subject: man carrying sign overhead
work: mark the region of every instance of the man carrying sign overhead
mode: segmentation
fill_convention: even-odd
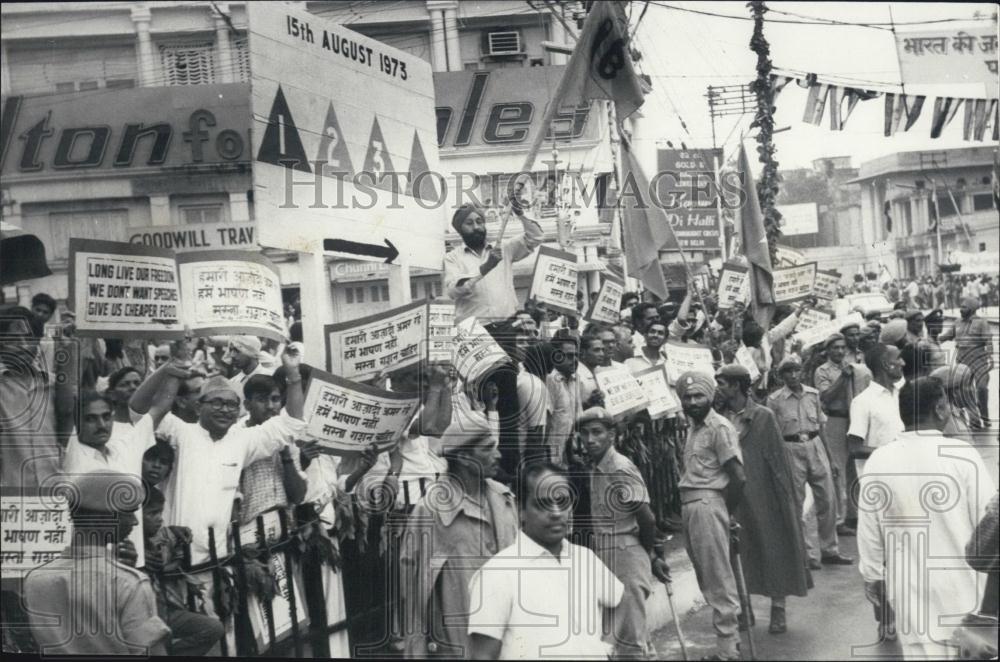
[[[500,247],[487,243],[486,212],[474,203],[465,203],[453,214],[452,225],[462,238],[464,246],[450,251],[444,258],[444,284],[446,295],[456,302],[455,321],[461,321],[470,317],[476,317],[485,323],[511,317],[519,307],[514,287],[512,264],[528,257],[543,240],[543,232],[540,224],[524,215],[520,200],[511,195],[511,210],[523,222],[524,234],[506,239]]]

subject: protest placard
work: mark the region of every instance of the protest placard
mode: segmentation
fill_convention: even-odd
[[[834,315],[832,310],[821,308],[810,308],[799,312],[799,320],[796,326],[796,332],[804,332],[809,330],[832,319]]]
[[[719,278],[718,291],[718,309],[728,309],[738,302],[746,303],[745,293],[749,294],[749,277],[748,268],[739,264],[728,262],[723,265]]]
[[[381,371],[388,371],[414,364],[425,356],[427,339],[427,302],[422,300],[360,319],[324,326],[324,333],[327,344],[328,366],[331,372],[351,380],[364,380]]]
[[[241,250],[212,250],[186,253],[178,256],[177,262],[181,284],[183,319],[195,336],[234,334],[246,334],[271,338],[280,341],[285,339],[286,333],[279,272],[269,259],[260,254]]]
[[[817,270],[814,285],[814,292],[817,298],[824,299],[831,301],[838,298],[838,288],[841,281],[841,274],[836,271],[829,271]]]
[[[849,323],[863,324],[864,320],[861,314],[857,312],[851,312],[853,313],[823,322],[804,331],[797,329],[793,337],[802,343],[803,349],[807,349],[815,344],[823,342],[831,335],[839,332],[841,328]]]
[[[577,281],[576,254],[554,249],[542,244],[539,248],[527,299],[533,299],[561,313],[573,315],[579,314],[576,307]]]
[[[642,390],[650,400],[647,410],[651,418],[655,420],[681,411],[681,404],[674,389],[669,383],[665,367],[660,364],[632,374],[639,383]]]
[[[604,406],[612,416],[619,417],[635,413],[649,407],[649,400],[641,385],[628,369],[623,366],[613,366],[599,369],[594,373],[596,384],[604,397]]]
[[[60,556],[72,540],[72,526],[65,497],[45,491],[8,487],[0,488],[2,503],[0,510],[0,538],[2,545],[0,556],[0,572],[5,583],[22,578],[28,571]]]
[[[362,451],[373,444],[381,451],[394,447],[409,426],[420,405],[419,393],[397,393],[350,381],[313,367],[304,408],[306,424],[306,438],[319,442],[320,449],[334,455]]]
[[[666,368],[670,385],[675,384],[678,378],[685,372],[694,370],[706,373],[714,377],[715,372],[711,350],[709,347],[695,343],[684,343],[668,341],[665,345]]]
[[[741,343],[735,354],[735,359],[737,363],[747,369],[750,376],[751,382],[756,382],[761,374],[760,370],[755,361],[748,347]]]
[[[624,281],[614,276],[605,273],[602,278],[602,284],[597,296],[584,317],[585,320],[614,324],[618,324],[621,305],[621,301],[624,290]]]
[[[76,315],[76,335],[82,337],[179,339],[184,337],[184,325],[182,321],[180,286],[173,252],[166,249],[127,243],[72,238],[69,243],[70,253],[68,280],[72,308]]]
[[[816,271],[816,262],[812,262],[773,270],[773,290],[776,303],[785,303],[799,301],[809,297],[813,294]]]
[[[428,340],[427,357],[429,361],[452,361],[453,347],[452,337],[454,326],[455,309],[454,302],[446,300],[437,300],[429,303],[427,312]]]
[[[452,362],[460,377],[469,383],[474,383],[484,374],[498,364],[509,360],[508,355],[478,321],[474,318],[467,318],[455,326],[452,333],[453,351]]]

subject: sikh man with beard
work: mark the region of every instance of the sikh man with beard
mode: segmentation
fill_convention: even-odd
[[[746,481],[738,439],[732,424],[712,408],[716,390],[714,377],[700,372],[690,371],[681,375],[677,382],[677,388],[685,414],[690,422],[684,453],[684,470],[680,484],[686,550],[694,566],[699,587],[706,601],[713,608],[713,624],[717,638],[717,653],[711,659],[721,660],[738,659],[740,655],[738,623],[740,601],[730,559],[730,530],[734,523],[732,516],[741,499],[743,487]]]

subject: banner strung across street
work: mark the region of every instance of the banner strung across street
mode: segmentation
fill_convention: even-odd
[[[816,270],[816,262],[812,262],[791,267],[773,270],[773,285],[775,303],[786,303],[804,300],[813,295]]]
[[[334,455],[362,451],[374,444],[380,452],[394,447],[408,428],[420,405],[419,393],[397,393],[354,382],[320,370],[313,367],[304,408],[307,440],[316,440],[323,451]]]
[[[173,252],[166,249],[125,243],[72,238],[70,242],[69,287],[73,310],[76,315],[76,334],[80,337],[178,339],[183,338],[185,333],[182,320],[180,285]]]
[[[267,337],[280,341],[285,339],[286,333],[279,272],[269,259],[260,254],[242,250],[220,250],[186,253],[176,257],[182,287],[183,319],[194,335],[246,334]]]
[[[602,284],[597,296],[584,318],[585,320],[613,324],[618,324],[621,306],[621,300],[624,293],[624,281],[614,276],[605,273],[602,278]]]
[[[649,400],[646,393],[636,378],[625,366],[614,366],[596,370],[594,377],[598,387],[604,398],[604,407],[615,417],[621,417],[635,413],[649,407]]]
[[[739,264],[728,262],[723,265],[719,278],[718,289],[718,308],[725,310],[733,307],[735,303],[747,303],[749,299],[749,277],[748,268]]]
[[[357,320],[328,325],[324,329],[327,345],[328,364],[331,372],[353,380],[366,380],[381,371],[388,371],[414,364],[425,355],[427,339],[427,301],[419,301]]]
[[[824,299],[831,301],[838,298],[838,290],[841,280],[841,273],[832,270],[830,271],[817,270],[814,285],[814,292],[817,298]]]
[[[652,367],[632,374],[649,400],[647,410],[650,417],[654,420],[680,412],[682,408],[681,404],[673,387],[669,384],[665,366],[661,365]]]
[[[576,298],[578,284],[576,258],[575,254],[543,245],[539,247],[527,300],[534,300],[562,313],[573,315],[577,315]]]
[[[711,349],[707,346],[695,343],[684,343],[672,341],[667,341],[664,352],[666,356],[665,364],[670,384],[673,385],[684,372],[691,371],[703,372],[714,377],[715,373]]]
[[[5,585],[10,580],[19,580],[30,570],[59,557],[72,540],[72,526],[65,498],[51,493],[20,488],[6,487],[0,489],[3,505],[0,511],[0,538],[3,542],[3,549],[0,553],[0,568]]]

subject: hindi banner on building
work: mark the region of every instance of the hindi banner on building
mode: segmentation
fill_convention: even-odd
[[[832,301],[838,298],[838,290],[841,280],[841,273],[832,270],[830,271],[817,270],[814,285],[814,292],[817,298],[824,299]]]
[[[72,540],[72,526],[65,496],[47,491],[5,487],[0,489],[3,504],[0,508],[0,538],[2,545],[0,556],[0,572],[4,583],[19,580],[30,570],[59,557]]]
[[[577,315],[577,259],[575,254],[555,249],[543,245],[539,247],[527,300],[533,299],[563,314]]]
[[[447,300],[437,300],[428,303],[427,319],[428,331],[428,342],[427,355],[428,361],[452,361],[453,355],[453,335],[455,312],[454,302]]]
[[[602,284],[597,296],[584,317],[585,320],[610,324],[618,324],[621,306],[621,300],[624,293],[624,281],[612,275],[604,274],[602,278]]]
[[[816,325],[804,331],[797,330],[793,337],[801,342],[804,350],[816,344],[823,342],[830,336],[835,333],[839,333],[840,329],[849,323],[864,324],[864,320],[861,314],[857,312],[853,312],[848,315],[839,317]]]
[[[804,300],[813,295],[816,272],[816,262],[811,262],[804,264],[773,270],[773,286],[775,302],[780,304]]]
[[[604,407],[616,418],[632,414],[648,407],[650,403],[646,393],[634,375],[623,365],[598,369],[594,374],[597,385],[604,398]]]
[[[69,243],[70,255],[68,277],[71,307],[76,316],[76,335],[83,337],[179,339],[185,335],[181,306],[180,285],[173,251],[161,248],[118,242],[71,238]]]
[[[426,355],[427,333],[427,301],[419,301],[356,320],[328,325],[323,329],[327,344],[328,366],[331,372],[351,380],[365,380],[379,373],[409,366],[419,361]]]
[[[719,278],[718,291],[718,309],[731,309],[736,302],[747,303],[749,292],[749,277],[748,268],[739,264],[728,262],[723,265]]]
[[[684,372],[691,371],[698,371],[703,372],[714,377],[715,372],[711,348],[695,343],[682,343],[668,340],[665,346],[666,368],[670,384],[673,385]]]
[[[642,390],[650,400],[647,410],[651,418],[655,420],[680,412],[682,407],[674,388],[670,385],[665,366],[659,365],[632,374],[639,383]]]
[[[234,334],[245,334],[271,338],[280,341],[287,339],[279,272],[272,262],[261,254],[241,250],[212,250],[185,253],[176,257],[181,284],[183,319],[195,336]]]
[[[419,393],[397,393],[350,381],[332,374],[313,368],[304,407],[307,439],[318,441],[321,450],[333,455],[362,451],[374,444],[380,452],[394,447],[408,428],[420,405]]]
[[[467,318],[456,325],[453,330],[452,340],[453,352],[452,362],[460,377],[468,383],[474,383],[482,376],[496,365],[509,360],[509,356],[478,321],[474,318]]]

